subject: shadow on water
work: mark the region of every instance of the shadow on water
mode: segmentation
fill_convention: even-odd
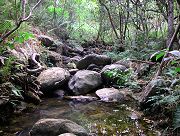
[[[124,104],[110,103],[105,103],[96,101],[87,103],[82,103],[70,101],[66,101],[53,98],[51,99],[47,99],[41,103],[33,113],[27,113],[22,115],[18,117],[14,117],[8,126],[6,126],[0,131],[0,135],[7,136],[28,136],[28,133],[34,123],[43,118],[64,118],[72,120],[86,128],[91,133],[98,136],[119,136],[123,135],[134,136],[150,136],[157,135],[157,133],[154,129],[151,123],[149,124],[141,118],[138,118],[138,112],[133,110],[134,109]]]

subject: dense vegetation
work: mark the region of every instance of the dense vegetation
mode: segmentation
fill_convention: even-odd
[[[20,103],[19,101],[33,102],[36,104],[40,102],[40,98],[34,98],[34,94],[41,96],[38,83],[35,81],[40,72],[41,68],[53,66],[51,58],[48,58],[47,52],[41,50],[41,46],[51,50],[54,44],[50,47],[45,45],[42,40],[38,40],[40,35],[47,35],[52,38],[56,39],[55,43],[62,43],[67,46],[63,48],[62,55],[70,57],[74,52],[78,54],[78,50],[67,53],[70,49],[72,44],[75,47],[80,45],[90,51],[92,47],[95,53],[99,54],[103,54],[111,57],[113,62],[120,60],[124,60],[137,62],[137,65],[131,65],[128,71],[109,70],[104,74],[111,79],[107,84],[110,86],[115,86],[119,88],[123,88],[127,87],[133,90],[141,90],[142,92],[139,102],[140,107],[149,118],[153,120],[159,119],[160,124],[160,128],[166,130],[162,133],[168,133],[174,135],[179,134],[180,122],[180,32],[180,0],[28,0],[0,0],[0,90],[0,114],[2,115],[0,121],[6,122],[7,119]],[[151,81],[160,79],[160,76],[170,84],[168,87],[160,86],[155,95],[151,95],[148,99],[146,93],[151,94]],[[138,73],[142,66],[138,63],[149,64],[151,68],[143,73]],[[33,55],[36,50],[39,54],[35,57],[39,62],[43,60],[43,67],[37,61],[33,64]],[[143,86],[138,84],[139,77],[146,83]],[[22,56],[14,55],[13,49],[22,53]],[[72,67],[77,67],[69,63]],[[36,68],[36,64],[41,67]],[[164,122],[160,122],[161,118]],[[35,68],[36,71],[31,70]],[[138,75],[135,74],[137,71]]]

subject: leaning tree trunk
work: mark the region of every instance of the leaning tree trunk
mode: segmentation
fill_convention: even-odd
[[[174,18],[174,10],[173,12],[174,8],[174,1],[172,0],[168,0],[168,34],[167,38],[167,42],[166,46],[167,44],[167,48],[169,44],[173,35],[174,31],[174,24],[173,26]]]
[[[139,101],[142,105],[144,102],[146,102],[147,98],[151,92],[153,90],[149,89],[151,88],[151,84],[149,83],[144,89],[144,91],[142,91]],[[168,54],[170,48],[172,48],[173,44],[174,41],[180,29],[180,22],[179,20],[178,25],[173,35],[167,48],[167,51],[163,58],[163,59],[164,60],[164,58],[166,58]],[[154,78],[155,79],[157,79],[160,74],[161,76],[162,71],[164,67],[164,62],[165,61],[163,61],[162,61],[156,74]]]

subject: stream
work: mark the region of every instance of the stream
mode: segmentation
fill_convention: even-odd
[[[56,98],[49,98],[44,100],[43,100],[41,104],[37,106],[33,112],[25,113],[21,115],[12,118],[8,126],[4,126],[0,132],[0,135],[5,136],[28,136],[29,131],[35,122],[42,118],[62,118],[69,119],[81,125],[91,133],[96,136],[119,136],[123,135],[130,136],[153,136],[158,135],[159,132],[153,127],[153,122],[149,120],[138,116],[141,116],[141,113],[136,111],[132,108],[135,106],[131,104],[125,105],[127,104],[113,103],[108,103],[97,101],[83,103],[75,101],[69,101]],[[131,105],[130,107],[127,105]]]

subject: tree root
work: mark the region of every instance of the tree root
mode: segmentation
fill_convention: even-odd
[[[39,61],[39,56],[41,56],[37,53],[33,53],[30,59],[30,61],[36,65],[38,67],[34,69],[30,69],[28,68],[26,69],[28,73],[31,73],[29,74],[40,72],[46,68],[42,66],[38,61]]]

